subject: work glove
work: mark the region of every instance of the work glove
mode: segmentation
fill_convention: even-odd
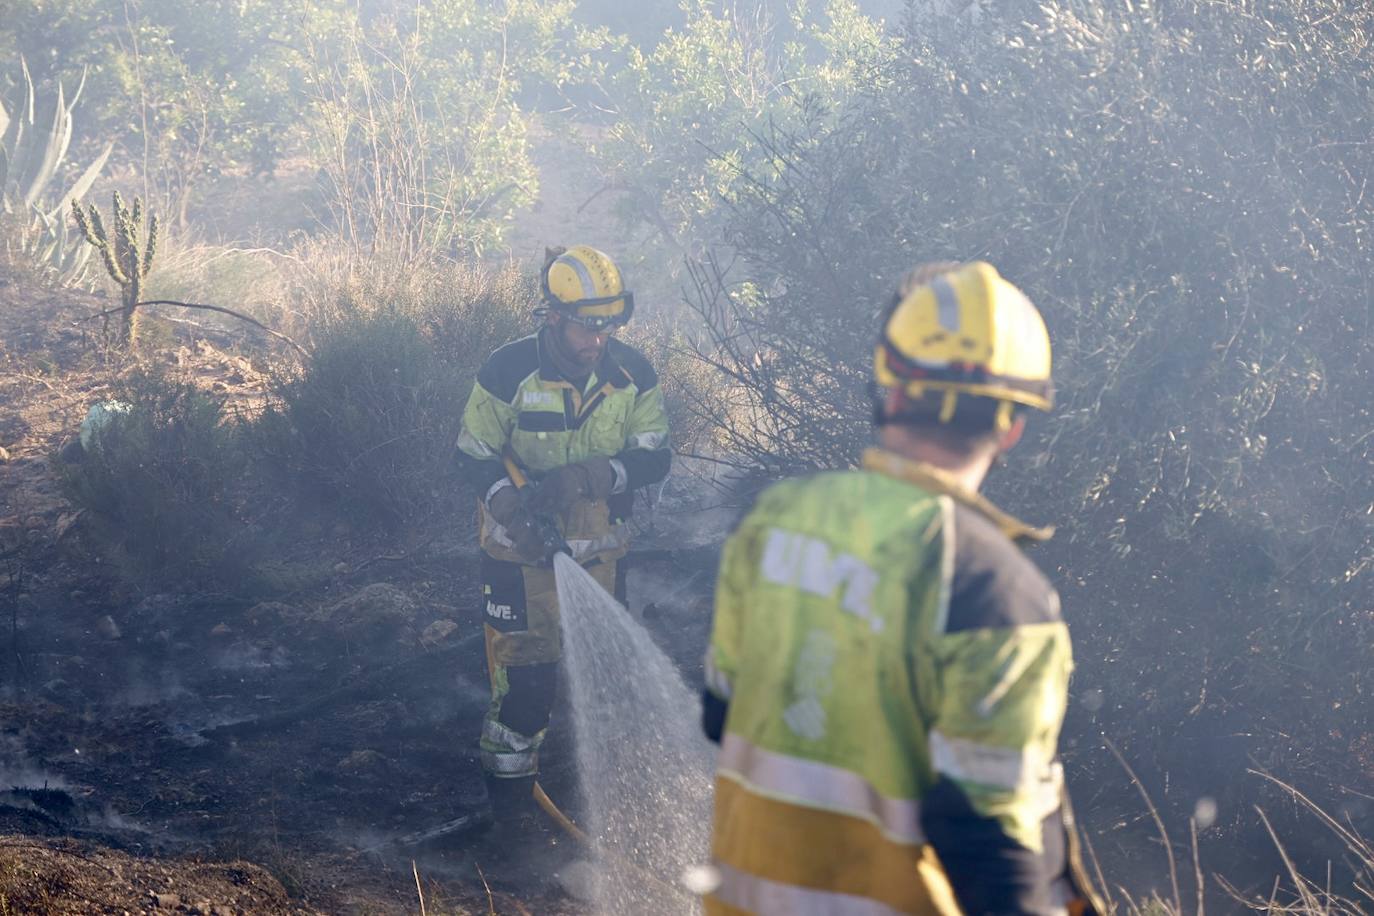
[[[553,514],[565,512],[580,500],[594,501],[603,500],[610,496],[617,476],[608,457],[595,457],[557,468],[547,473],[539,483],[529,499],[530,510],[537,514]]]
[[[528,565],[533,565],[543,560],[544,546],[537,526],[524,498],[514,485],[501,488],[487,500],[487,510],[491,517],[504,528],[516,554]]]

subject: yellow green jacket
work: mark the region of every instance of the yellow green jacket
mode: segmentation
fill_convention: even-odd
[[[547,355],[542,331],[500,347],[482,365],[465,409],[457,445],[470,479],[485,500],[500,487],[510,485],[501,457],[508,452],[527,475],[534,479],[551,469],[597,456],[612,457],[617,480],[608,506],[580,507],[574,518],[562,519],[566,534],[580,562],[595,556],[611,557],[624,552],[624,536],[619,521],[629,515],[634,490],[664,480],[671,464],[667,418],[656,372],[638,350],[611,337],[602,360],[581,388],[562,378]],[[497,557],[509,542],[484,510],[481,519],[483,547]]]
[[[768,488],[724,546],[706,673],[704,713],[708,734],[720,741],[712,853],[722,884],[707,902],[707,913],[860,913],[1061,912],[1069,894],[1056,881],[1063,869],[1062,772],[1056,753],[1072,665],[1069,639],[1054,589],[1011,539],[1046,537],[959,488],[936,469],[870,449],[860,471],[825,473]]]

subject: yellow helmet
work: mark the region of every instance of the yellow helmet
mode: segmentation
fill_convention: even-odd
[[[547,263],[542,278],[543,295],[546,307],[595,330],[621,326],[629,321],[634,309],[634,296],[625,287],[621,273],[613,261],[604,253],[587,245],[577,245],[560,252]]]
[[[985,262],[973,262],[936,271],[917,269],[905,281],[884,317],[875,351],[874,382],[879,389],[899,390],[912,402],[928,402],[930,395],[941,395],[937,419],[943,424],[953,420],[961,395],[971,396],[984,405],[994,402],[993,423],[999,431],[1009,428],[1015,404],[1048,411],[1052,406],[1051,351],[1048,333],[1041,315],[1025,295]]]

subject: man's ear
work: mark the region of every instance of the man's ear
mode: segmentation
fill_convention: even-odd
[[[895,415],[901,412],[905,406],[906,399],[903,390],[898,387],[887,388],[884,398],[884,411],[889,416]]]
[[[1013,448],[1022,438],[1026,425],[1026,415],[1018,415],[1007,430],[999,435],[997,453],[1004,453]]]

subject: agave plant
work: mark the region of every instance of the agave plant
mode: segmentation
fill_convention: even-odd
[[[13,218],[6,223],[4,231],[6,253],[12,259],[19,259],[55,277],[64,285],[85,285],[89,279],[88,266],[92,248],[82,244],[81,232],[72,230],[66,213],[47,213],[37,207],[32,207],[28,219]]]
[[[45,128],[38,122],[34,88],[26,63],[21,59],[24,88],[15,115],[0,101],[0,211],[8,218],[5,245],[12,257],[17,254],[36,266],[52,273],[63,283],[80,283],[84,278],[90,251],[78,233],[69,231],[67,219],[70,202],[85,195],[110,156],[111,142],[54,203],[47,192],[66,157],[73,130],[72,113],[84,87],[85,72],[70,102],[66,101],[64,89],[59,83],[52,121]]]

